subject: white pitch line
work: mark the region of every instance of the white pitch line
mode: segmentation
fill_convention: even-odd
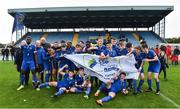
[[[180,105],[178,104],[174,101],[168,97],[161,93],[160,92],[160,96],[161,96],[166,100],[173,104],[175,107],[180,108]]]
[[[160,92],[160,96],[164,98],[166,100],[173,104],[176,108],[180,108],[180,105],[178,104],[174,101]],[[153,88],[152,88],[153,90],[155,89]]]

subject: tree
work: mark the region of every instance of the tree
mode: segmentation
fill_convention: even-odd
[[[165,40],[169,43],[180,43],[180,37],[176,37],[178,38],[166,38]]]

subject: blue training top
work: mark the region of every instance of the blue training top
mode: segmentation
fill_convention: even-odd
[[[22,54],[23,52],[23,61],[34,61],[34,58],[35,46],[31,44],[27,45],[21,46]]]

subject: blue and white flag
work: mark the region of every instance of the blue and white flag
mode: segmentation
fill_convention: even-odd
[[[85,72],[87,75],[94,76],[98,77],[101,81],[105,82],[107,80],[113,80],[114,77],[119,74],[119,70],[120,70],[126,73],[126,79],[138,79],[139,73],[135,66],[136,61],[135,60],[134,55],[128,56],[111,57],[107,59],[103,60],[99,59],[99,57],[98,55],[86,54],[74,54],[72,55],[65,55],[66,58],[70,60],[78,67],[83,67],[85,68]]]
[[[17,30],[22,30],[24,25],[23,22],[25,18],[25,15],[21,13],[16,13],[15,15],[13,27],[12,31],[12,35],[14,31]]]

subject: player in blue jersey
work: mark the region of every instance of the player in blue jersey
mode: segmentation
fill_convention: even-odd
[[[127,79],[128,84],[128,88],[130,91],[133,87],[134,91],[133,94],[136,95],[137,93],[137,80],[133,79]],[[134,52],[132,43],[128,42],[126,45],[126,46],[128,53],[127,55],[129,56],[133,55],[133,50]]]
[[[81,45],[80,44],[76,44],[74,54],[82,54],[83,53],[83,49]]]
[[[59,68],[59,63],[61,54],[61,50],[58,44],[58,42],[55,42],[52,48],[54,51],[55,52],[53,56],[52,55],[52,59],[53,57],[52,62],[53,65],[52,74],[54,81],[57,81],[57,77]]]
[[[87,99],[89,98],[89,95],[91,91],[91,83],[87,76],[87,75],[84,74],[84,68],[79,68],[79,69],[75,77],[75,86],[70,88],[70,90],[68,91],[75,93],[81,93],[85,90],[83,89],[86,89],[85,93],[87,94],[83,97]]]
[[[102,52],[100,58],[100,59],[104,59],[110,57],[116,57],[117,55],[117,53],[115,49],[113,49],[113,46],[111,42],[109,40],[106,44],[107,49]]]
[[[120,77],[118,76],[114,78],[114,82],[112,82],[109,80],[107,80],[105,84],[104,81],[96,92],[95,95],[96,97],[100,95],[98,94],[102,91],[104,91],[108,93],[108,96],[105,97],[101,99],[97,100],[96,101],[97,104],[102,105],[103,105],[103,102],[107,102],[115,97],[117,93],[118,92],[122,91],[122,93],[127,94],[126,85],[126,79],[125,81],[126,74],[123,72],[121,72],[120,75]]]
[[[90,47],[90,50],[94,50],[94,53],[97,55],[101,56],[104,50],[106,50],[106,46],[103,45],[103,38],[99,37],[96,39],[96,41],[97,45],[94,47]],[[91,78],[92,85],[94,80],[95,80],[95,85],[98,86],[101,84],[98,84],[98,78],[94,77]],[[100,80],[99,83],[101,83]]]
[[[50,80],[52,67],[51,58],[51,53],[50,55],[51,48],[49,44],[48,48],[47,46],[45,50],[44,48],[44,51],[42,53],[44,68],[45,74],[45,82],[49,82]],[[49,88],[48,86],[47,88]]]
[[[66,50],[66,54],[74,54],[75,52],[75,48],[72,44],[72,42],[67,42]],[[67,59],[66,60],[70,70],[74,70],[75,72],[76,68],[75,64],[71,61]]]
[[[106,46],[103,45],[103,38],[99,37],[96,39],[96,41],[97,45],[95,47],[91,47],[90,49],[95,51],[96,56],[97,55],[101,55],[101,54],[105,49],[106,51]]]
[[[61,95],[65,93],[67,89],[68,91],[69,89],[69,88],[75,85],[74,72],[69,70],[68,73],[62,71],[66,68],[67,68],[67,65],[66,65],[62,67],[63,68],[58,70],[60,71],[57,71],[63,75],[63,80],[62,81],[54,82],[56,81],[52,82],[47,82],[39,85],[39,87],[40,89],[48,86],[55,87],[57,90],[57,92],[53,95],[50,97],[56,97]]]
[[[67,54],[73,54],[75,49],[75,48],[72,44],[72,42],[67,42],[66,51]]]
[[[22,79],[22,82],[25,78],[25,75],[28,71],[29,69],[32,73],[33,85],[34,88],[37,88],[38,82],[39,82],[36,76],[35,67],[35,60],[37,63],[37,57],[36,53],[35,46],[31,44],[32,39],[29,35],[26,39],[26,43],[28,44],[21,46],[21,48],[23,55],[23,59],[21,68],[22,74],[23,75],[21,79]],[[20,85],[20,87],[16,90],[20,90],[24,88],[24,85]]]
[[[83,49],[83,53],[93,54],[93,50],[89,49],[93,46],[92,45],[90,41],[86,41],[86,45]]]
[[[118,56],[121,56],[129,54],[128,53],[126,46],[126,44],[125,39],[120,39],[119,42],[119,46],[117,50]]]
[[[116,38],[112,37],[111,40],[111,42],[113,50],[116,50],[114,51],[118,52],[118,48],[120,47],[118,47]]]
[[[44,50],[42,46],[41,48],[41,44],[39,40],[37,40],[36,43],[37,59],[37,64],[36,62],[37,66],[36,64],[37,68],[36,66],[36,72],[38,72],[38,78],[41,84],[42,82],[43,84],[43,77],[44,71],[43,58],[43,52]]]
[[[67,49],[67,47],[64,41],[61,41],[61,51],[60,60],[59,69],[63,68],[64,65],[68,65],[69,62],[70,61],[63,56],[67,54],[66,47]],[[62,76],[59,72],[58,75],[57,79],[59,82],[62,78]]]
[[[142,63],[142,61],[144,58],[144,53],[141,52],[141,47],[140,46],[136,46],[135,48],[135,52],[133,52],[136,62],[135,66],[138,70],[139,69]],[[144,70],[143,67],[140,71],[140,75],[138,76],[140,76],[140,80],[137,88],[138,93],[142,93],[142,92],[141,88],[144,82]]]
[[[161,64],[156,54],[153,50],[149,50],[148,47],[148,45],[147,44],[143,44],[142,47],[143,52],[147,54],[146,55],[145,59],[143,59],[143,63],[140,68],[139,70],[141,70],[142,66],[143,66],[144,62],[149,62],[148,71],[148,86],[149,88],[145,91],[148,92],[152,91],[152,87],[151,85],[152,83],[151,78],[151,74],[154,73],[154,77],[156,82],[156,94],[159,95],[160,93],[160,84],[159,80],[158,76],[159,78],[159,73],[161,65]]]

